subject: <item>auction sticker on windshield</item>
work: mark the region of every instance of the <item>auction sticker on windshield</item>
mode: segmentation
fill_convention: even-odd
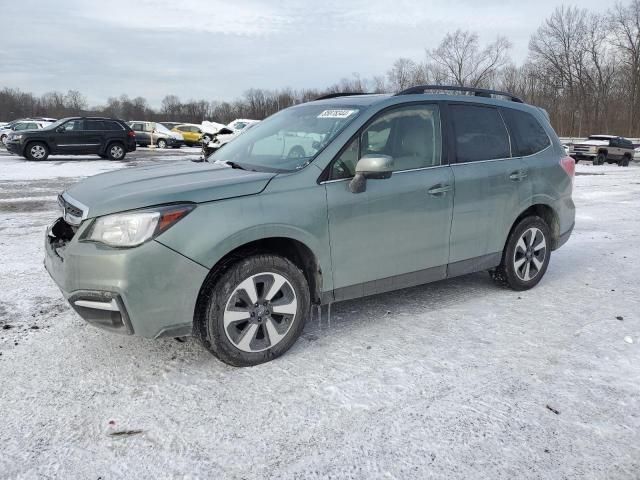
[[[317,118],[337,118],[341,119],[346,118],[356,112],[356,110],[326,110],[319,114]]]

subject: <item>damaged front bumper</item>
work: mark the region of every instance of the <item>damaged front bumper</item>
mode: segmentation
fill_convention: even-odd
[[[115,249],[95,243],[77,241],[87,226],[85,221],[77,230],[62,218],[58,218],[49,228],[45,236],[45,268],[75,311],[88,323],[115,333],[132,334],[149,338],[190,335],[192,331],[193,317],[200,288],[208,273],[207,269],[155,241],[151,241],[135,248]]]

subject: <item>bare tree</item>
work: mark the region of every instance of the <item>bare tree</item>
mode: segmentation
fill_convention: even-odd
[[[388,71],[387,75],[390,90],[395,91],[403,90],[415,84],[415,78],[418,67],[416,63],[412,60],[407,58],[399,58],[394,63],[391,69]]]
[[[623,81],[624,86],[628,89],[630,95],[628,106],[629,131],[637,132],[640,126],[640,0],[633,0],[627,5],[618,2],[609,14],[610,24],[614,32],[613,44],[620,52],[625,74]]]
[[[478,34],[467,31],[457,30],[453,33],[448,33],[436,49],[427,52],[428,56],[438,68],[431,67],[433,71],[445,76],[448,82],[460,86],[468,86],[472,87],[489,86],[493,77],[501,69],[509,63],[509,57],[508,52],[511,47],[510,41],[503,37],[499,37],[493,42],[482,48],[479,43]]]

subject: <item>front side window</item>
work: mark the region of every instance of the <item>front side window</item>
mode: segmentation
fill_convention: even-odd
[[[213,154],[208,161],[215,162],[232,162],[243,168],[261,171],[286,172],[296,171],[308,165],[324,147],[330,143],[359,113],[359,108],[354,106],[341,106],[321,104],[305,104],[283,110],[250,128]]]
[[[473,105],[462,105],[457,104],[449,106],[454,127],[456,150],[458,163],[462,163],[506,158],[510,158],[510,145],[508,133],[499,111],[495,108]]]
[[[512,137],[512,147],[514,156],[527,156],[532,155],[541,151],[548,147],[551,143],[547,134],[536,118],[530,113],[509,108],[502,109],[505,120],[509,125]]]
[[[384,155],[391,156],[394,161],[394,171],[400,171],[437,166],[441,164],[442,149],[440,120],[439,109],[437,105],[412,105],[384,112],[362,131],[358,138],[354,139],[351,143],[339,156],[332,165],[330,179],[350,178],[354,176],[357,161],[365,155]]]
[[[19,131],[26,130],[28,125],[29,124],[23,123],[22,123],[15,125],[13,128],[14,131]]]
[[[82,120],[73,120],[69,121],[63,125],[63,131],[67,132],[74,131],[81,131],[83,128],[82,124]]]

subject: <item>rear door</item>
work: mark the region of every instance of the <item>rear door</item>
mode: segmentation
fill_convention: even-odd
[[[149,133],[145,131],[145,122],[133,122],[131,125],[132,130],[134,130],[136,137],[136,143],[143,145],[148,145],[150,142],[150,137]]]
[[[509,134],[499,109],[492,105],[461,103],[449,103],[450,133],[450,144],[455,152],[455,162],[452,167],[455,183],[455,195],[452,224],[449,275],[451,276],[493,267],[500,263],[500,257],[512,223],[520,212],[521,204],[527,197],[526,177],[528,173],[520,157],[512,155]]]
[[[92,154],[96,154],[100,153],[105,140],[105,134],[106,128],[103,120],[85,120],[84,125],[84,132],[83,136],[84,138],[83,153]]]

